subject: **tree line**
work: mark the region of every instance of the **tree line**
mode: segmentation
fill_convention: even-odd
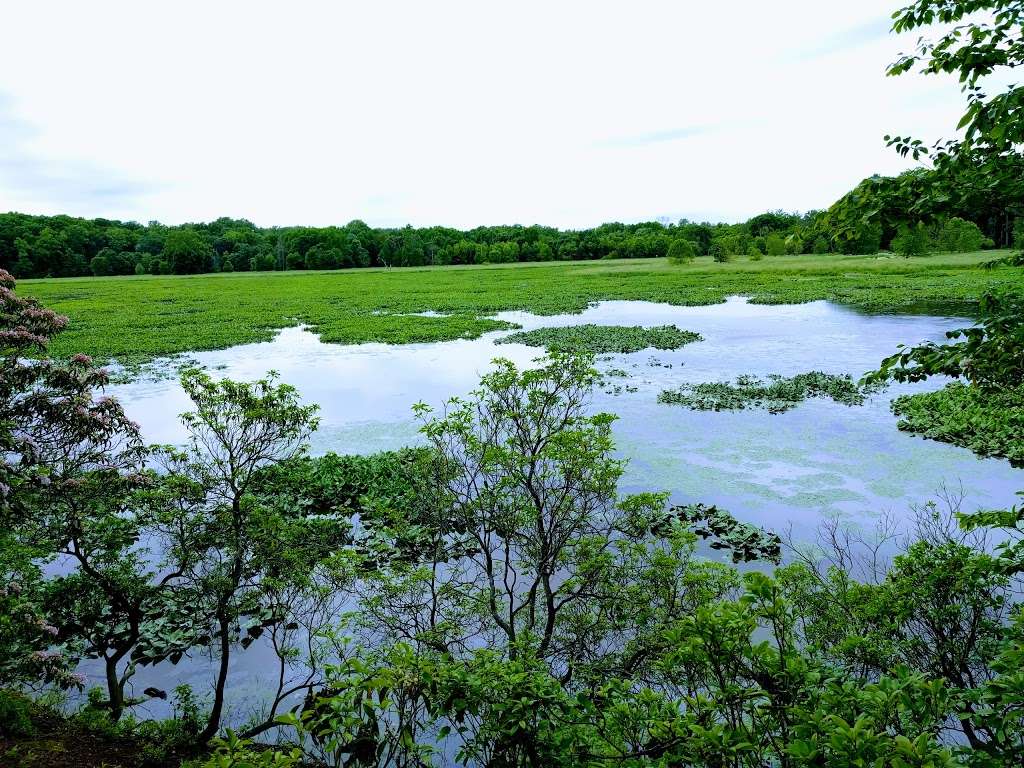
[[[172,225],[12,213],[0,214],[0,266],[19,278],[331,269],[665,257],[681,252],[698,256],[871,253],[891,247],[903,229],[920,225],[933,232],[937,249],[959,251],[1008,246],[1021,237],[1024,207],[1017,184],[977,193],[975,174],[960,171],[950,178],[936,170],[917,169],[896,177],[871,176],[827,210],[799,214],[772,210],[737,224],[681,221],[673,222],[610,223],[583,230],[563,230],[542,226],[490,226],[463,231],[446,227],[372,228],[358,219],[343,226],[261,228],[244,219],[219,218],[211,223]],[[969,223],[973,234],[968,238],[940,238],[941,231],[953,220]]]

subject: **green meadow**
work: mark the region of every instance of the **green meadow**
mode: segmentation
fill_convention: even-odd
[[[578,312],[594,301],[618,299],[701,305],[720,302],[732,295],[744,295],[758,303],[794,303],[825,299],[870,311],[914,311],[940,305],[966,311],[983,291],[992,287],[1024,290],[1019,269],[984,269],[980,265],[1003,254],[996,251],[965,254],[939,254],[912,260],[890,256],[785,256],[717,263],[706,257],[685,265],[671,265],[663,259],[307,272],[236,273],[182,276],[136,276],[19,281],[19,291],[70,317],[70,326],[50,350],[57,356],[83,352],[100,359],[136,363],[163,356],[269,340],[279,328],[305,323],[325,341],[341,343],[410,343],[469,338],[507,326],[491,316],[502,310],[525,310],[540,314]],[[422,311],[443,316],[421,316]]]

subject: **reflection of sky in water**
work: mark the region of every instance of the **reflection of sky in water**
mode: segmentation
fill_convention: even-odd
[[[968,508],[1011,504],[1024,476],[1000,460],[979,460],[968,451],[898,432],[887,404],[896,393],[939,386],[939,382],[893,388],[852,409],[826,400],[811,400],[784,414],[749,411],[728,413],[698,412],[656,403],[657,392],[682,382],[729,380],[742,373],[791,375],[812,370],[860,375],[901,344],[941,338],[944,331],[965,324],[963,319],[916,316],[867,315],[824,302],[774,306],[754,305],[737,298],[720,305],[681,307],[643,302],[605,301],[581,314],[540,317],[519,311],[497,315],[530,328],[588,323],[651,326],[671,323],[701,333],[706,340],[672,351],[650,350],[603,359],[598,367],[626,369],[630,377],[610,379],[609,384],[629,384],[637,392],[596,392],[594,407],[620,415],[614,431],[620,452],[630,460],[625,489],[666,489],[678,500],[702,500],[725,505],[741,518],[767,526],[812,524],[823,514],[844,513],[857,517],[889,511],[900,513],[931,496],[944,484],[966,486]],[[438,406],[449,396],[468,392],[497,355],[525,364],[540,353],[540,349],[493,343],[507,332],[493,332],[477,340],[395,346],[322,344],[312,332],[288,327],[274,341],[191,355],[215,374],[249,381],[277,369],[283,381],[296,385],[305,401],[320,404],[321,425],[312,442],[313,452],[366,453],[408,445],[419,438],[409,408],[419,400]],[[190,407],[186,396],[174,380],[137,382],[112,388],[152,442],[179,442],[184,434],[176,415]]]
[[[670,490],[674,501],[702,501],[719,504],[742,519],[782,531],[792,524],[797,536],[810,536],[821,516],[838,514],[865,521],[887,511],[899,515],[934,496],[944,486],[966,490],[964,510],[1009,506],[1024,486],[1024,473],[997,459],[981,460],[966,450],[898,432],[888,402],[897,394],[941,386],[940,382],[894,387],[854,409],[826,400],[810,400],[782,415],[760,411],[702,413],[656,403],[658,391],[685,382],[730,380],[743,373],[791,375],[812,370],[861,376],[902,343],[942,339],[945,331],[968,323],[964,319],[921,316],[866,315],[828,302],[763,307],[735,298],[721,305],[681,307],[643,302],[605,301],[580,314],[540,317],[517,311],[496,315],[529,328],[589,323],[645,326],[669,324],[701,333],[705,340],[674,351],[649,350],[602,359],[598,367],[626,369],[630,377],[608,381],[637,388],[636,392],[595,392],[595,408],[619,415],[614,431],[620,453],[630,460],[622,491]],[[366,453],[405,446],[419,439],[410,409],[417,400],[438,406],[448,397],[471,390],[494,357],[508,357],[522,366],[541,353],[540,349],[493,343],[507,331],[493,332],[477,340],[411,345],[332,345],[299,328],[287,328],[274,341],[190,355],[216,375],[251,381],[274,369],[308,401],[320,404],[321,426],[311,442],[313,452]],[[180,442],[184,434],[176,415],[190,408],[187,397],[174,380],[136,382],[111,388],[151,442]],[[272,659],[258,645],[237,655],[232,700],[243,703],[259,686],[259,671]],[[175,675],[157,668],[136,679],[137,690],[145,684],[172,686]],[[194,664],[189,675],[200,691],[210,673],[206,664]]]

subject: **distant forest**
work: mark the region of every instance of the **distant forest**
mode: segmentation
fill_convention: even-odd
[[[372,228],[358,219],[343,226],[261,228],[244,219],[221,218],[212,222],[174,226],[63,216],[38,216],[16,213],[0,214],[0,266],[19,278],[138,274],[168,274],[495,263],[667,256],[674,240],[686,239],[697,255],[867,254],[890,248],[906,227],[926,228],[935,250],[968,251],[1011,245],[1024,220],[1024,202],[1017,196],[990,189],[975,189],[969,174],[956,180],[922,168],[894,177],[870,176],[827,210],[804,213],[766,212],[739,224],[654,221],[630,224],[611,223],[584,230],[563,230],[542,226],[487,226],[464,231],[445,227]]]

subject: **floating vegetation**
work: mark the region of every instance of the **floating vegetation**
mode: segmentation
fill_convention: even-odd
[[[512,334],[497,340],[498,344],[516,343],[545,348],[550,352],[585,352],[591,354],[630,353],[649,348],[673,350],[690,343],[702,340],[700,334],[680,329],[673,325],[646,328],[639,326],[617,326],[585,324],[573,326],[543,328]]]
[[[699,503],[670,507],[651,528],[651,534],[664,535],[669,532],[674,524],[680,524],[702,538],[712,540],[709,546],[713,549],[729,550],[734,563],[744,562],[767,561],[778,564],[781,559],[781,540],[778,535],[748,523],[741,522],[728,512],[715,506]]]
[[[900,418],[897,426],[901,430],[918,434],[926,438],[967,448],[982,457],[1006,457],[1013,466],[1024,467],[1024,385],[1001,391],[987,391],[959,382],[952,382],[941,390],[897,397],[892,403],[893,413]]]
[[[612,395],[620,395],[624,393],[634,393],[640,390],[637,386],[631,385],[614,384],[607,386],[603,389],[604,393]]]
[[[747,375],[737,377],[734,384],[726,382],[712,382],[693,384],[684,384],[673,390],[664,390],[659,396],[658,401],[667,404],[682,405],[695,410],[741,410],[749,408],[763,408],[774,414],[786,412],[805,400],[814,397],[827,397],[839,403],[850,406],[862,404],[867,395],[882,388],[877,385],[866,387],[859,385],[848,375],[836,375],[815,371],[787,378],[777,375],[768,376],[766,380]]]

